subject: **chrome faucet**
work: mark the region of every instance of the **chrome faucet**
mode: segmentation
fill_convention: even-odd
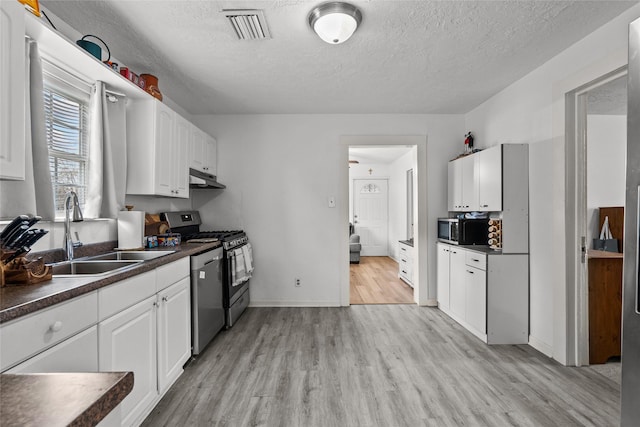
[[[69,261],[73,260],[74,249],[83,245],[80,241],[74,243],[71,234],[71,221],[75,222],[79,222],[83,221],[83,216],[79,204],[77,193],[73,191],[69,191],[66,195],[64,204],[65,210],[65,222],[64,235],[63,250],[65,251],[66,259]],[[70,215],[70,211],[73,207],[73,212],[71,217]],[[76,232],[76,239],[78,236]]]

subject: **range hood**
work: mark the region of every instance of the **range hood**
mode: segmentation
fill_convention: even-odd
[[[218,182],[215,175],[208,174],[197,170],[192,168],[189,169],[190,176],[189,178],[190,188],[197,189],[222,189],[226,188],[226,186]]]

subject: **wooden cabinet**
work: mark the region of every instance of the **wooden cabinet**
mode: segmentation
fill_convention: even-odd
[[[449,292],[450,274],[450,245],[441,243],[437,243],[437,293],[438,307],[445,312],[449,310],[450,306],[450,296]]]
[[[489,344],[527,344],[528,338],[528,255],[524,254],[510,255],[487,253],[467,247],[438,243],[437,276],[438,305],[441,310],[479,338]]]
[[[588,270],[589,305],[589,364],[604,364],[610,357],[621,355],[622,278],[623,254],[591,250],[589,251]]]
[[[178,378],[183,371],[183,366],[191,356],[191,344],[190,279],[186,277],[158,294],[158,314],[157,318],[158,328],[158,389],[161,394]]]
[[[135,380],[132,392],[121,402],[122,418],[122,424],[127,425],[137,424],[147,413],[149,408],[156,399],[158,394],[157,387],[156,348],[157,344],[156,331],[156,297],[155,295],[99,323],[99,371],[133,371]]]
[[[160,101],[154,99],[129,102],[127,109],[127,194],[163,196],[185,198],[189,198],[188,183],[188,159],[190,144],[190,123],[176,113]]]
[[[0,142],[0,179],[25,180],[25,126],[26,122],[25,103],[25,90],[26,86],[25,69],[25,13],[23,5],[15,1],[0,1]]]
[[[214,138],[192,125],[192,140],[190,166],[192,168],[208,174],[216,175],[217,171],[217,142]]]
[[[410,245],[401,241],[399,243],[399,272],[398,277],[404,281],[412,287],[413,287],[413,247]]]

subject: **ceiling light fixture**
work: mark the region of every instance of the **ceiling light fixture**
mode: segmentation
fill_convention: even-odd
[[[309,15],[309,24],[311,27],[323,41],[332,44],[339,44],[344,42],[349,39],[359,26],[362,20],[362,14],[356,7],[350,4],[341,2],[329,2],[320,5],[312,10]]]

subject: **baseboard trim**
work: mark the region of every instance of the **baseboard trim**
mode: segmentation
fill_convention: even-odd
[[[553,356],[553,348],[541,340],[531,335],[530,334],[528,338],[529,342],[529,345],[535,349],[542,353],[548,357],[552,358]]]
[[[438,304],[437,299],[427,299],[425,306],[430,307],[438,307]]]
[[[340,301],[276,301],[263,300],[261,301],[251,301],[248,307],[341,307]]]

